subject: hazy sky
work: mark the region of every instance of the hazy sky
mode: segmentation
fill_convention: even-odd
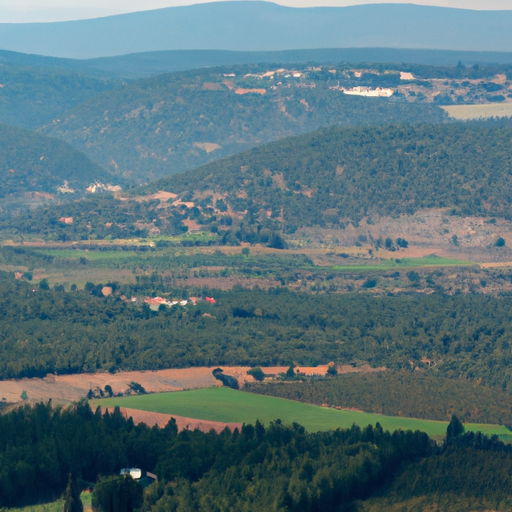
[[[0,0],[0,22],[21,22],[54,21],[89,18],[121,13],[181,5],[188,5],[201,2],[201,0]],[[276,0],[275,3],[292,7],[327,6],[342,6],[373,3],[410,3],[472,9],[512,9],[512,0],[418,0],[414,1],[396,0]]]

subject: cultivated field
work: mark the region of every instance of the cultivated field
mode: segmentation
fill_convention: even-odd
[[[285,424],[299,423],[311,432],[328,430],[338,428],[348,428],[355,424],[362,426],[379,422],[385,430],[407,429],[424,431],[434,438],[441,438],[446,434],[447,422],[420,420],[408,418],[394,417],[344,410],[325,408],[277,398],[251,394],[226,388],[208,388],[200,390],[97,400],[93,401],[93,406],[111,407],[117,405],[121,407],[148,411],[227,423],[253,423],[258,420],[267,425],[278,418]],[[512,438],[511,432],[504,427],[495,425],[468,424],[465,429],[473,431],[481,431],[487,434],[498,434],[504,439]]]
[[[471,105],[463,105],[443,106],[442,108],[448,113],[450,117],[461,120],[496,117],[508,117],[512,116],[512,103],[492,103],[494,104]]]

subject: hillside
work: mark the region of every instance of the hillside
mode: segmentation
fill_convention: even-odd
[[[32,129],[59,117],[66,111],[97,94],[113,88],[119,83],[112,79],[90,76],[56,68],[5,63],[0,57],[0,123]]]
[[[388,98],[368,98],[346,95],[339,89],[339,85],[397,86],[400,80],[398,71],[369,73],[362,78],[356,78],[348,65],[317,67],[300,65],[280,68],[264,65],[215,68],[161,75],[144,80],[95,96],[41,129],[43,133],[66,141],[112,172],[138,183],[179,172],[269,141],[331,125],[345,126],[394,122],[442,122],[447,115],[434,104],[420,103],[416,92],[411,104],[400,93]]]
[[[464,237],[464,243],[484,248],[509,231],[512,159],[509,149],[512,131],[509,121],[489,121],[484,124],[396,125],[350,128],[331,128],[274,142],[132,190],[125,196],[95,198],[50,208],[12,219],[0,226],[0,230],[14,234],[32,234],[46,237],[55,232],[63,240],[112,237],[125,238],[148,235],[175,235],[191,230],[201,230],[218,234],[220,243],[260,242],[279,248],[282,244],[274,233],[293,234],[299,228],[332,228],[338,231],[337,237],[352,245],[357,234],[344,232],[364,224],[365,228],[360,234],[367,236],[373,225],[380,226],[371,239],[376,248],[387,224],[392,225],[390,236],[408,229],[407,238],[412,235],[420,245],[431,243],[438,234],[448,245],[457,248],[457,236]],[[422,226],[430,211],[437,212],[439,225]],[[76,219],[72,226],[54,224],[62,215]],[[474,240],[466,239],[469,232],[476,229],[479,233]],[[411,218],[421,213],[416,224],[408,224]],[[474,218],[465,228],[461,218]]]
[[[143,189],[148,194],[159,190],[178,194],[183,201],[196,201],[198,205],[215,207],[223,202],[230,212],[246,212],[240,214],[248,224],[264,222],[267,218],[287,229],[299,226],[344,226],[350,222],[356,225],[363,219],[414,213],[424,208],[444,208],[456,215],[495,216],[510,219],[512,156],[509,150],[512,128],[504,123],[492,128],[469,124],[429,125],[392,125],[349,129],[333,128],[272,143],[154,183]]]
[[[97,181],[104,182],[109,182],[112,176],[102,168],[92,162],[83,154],[61,141],[25,130],[4,125],[0,125],[0,181],[0,199],[2,203],[14,201],[15,207],[19,207],[19,198],[23,197],[35,199],[52,199],[59,195],[64,196],[84,193],[87,187]]]
[[[512,11],[480,11],[397,4],[375,4],[344,7],[291,8],[268,2],[254,1],[216,2],[148,11],[73,22],[18,24],[0,24],[0,47],[7,50],[48,55],[59,57],[92,58],[139,52],[178,49],[202,49],[207,48],[228,50],[259,51],[311,48],[381,47],[487,51],[512,51],[510,28],[512,24]]]

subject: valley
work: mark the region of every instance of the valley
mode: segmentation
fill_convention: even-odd
[[[506,512],[512,509],[512,151],[512,62],[506,29],[510,13],[393,5],[301,10],[260,2],[221,2],[82,21],[29,25],[0,24],[0,46],[8,34],[14,50],[38,40],[43,56],[0,49],[0,433],[0,512],[37,509],[80,512],[81,495],[94,512],[174,511],[385,512]],[[360,20],[337,35],[355,46],[315,48],[322,41],[332,41],[332,21]],[[365,48],[384,34],[397,48]],[[317,33],[316,45],[294,50],[298,33],[304,42]],[[189,26],[183,46],[164,46]],[[458,34],[439,31],[441,12]],[[228,31],[223,11],[242,17]],[[367,12],[384,16],[369,33]],[[186,49],[195,41],[210,37],[205,50]],[[397,16],[409,20],[391,39]],[[243,26],[247,27],[235,50],[230,45]],[[140,468],[130,476],[119,473],[122,468]],[[92,26],[97,37],[86,46]],[[416,41],[408,49],[398,40]],[[154,483],[132,476],[147,474]]]

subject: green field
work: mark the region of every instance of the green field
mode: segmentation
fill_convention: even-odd
[[[461,120],[496,117],[508,117],[512,116],[512,103],[491,103],[493,104],[473,105],[461,105],[445,106],[441,107],[448,113],[450,117]]]
[[[205,388],[207,389],[94,400],[93,406],[116,406],[206,420],[224,422],[253,423],[257,420],[268,425],[270,421],[279,419],[288,424],[296,422],[305,427],[309,432],[313,432],[341,428],[348,428],[355,424],[362,426],[379,422],[385,430],[407,429],[426,431],[431,437],[440,438],[446,434],[447,422],[422,420],[348,411],[340,411],[283,399],[247,393],[226,388]],[[504,427],[498,425],[466,424],[466,430],[481,431],[487,434],[498,434],[504,439],[511,437],[511,432]]]
[[[339,270],[343,271],[348,270],[355,270],[359,271],[364,270],[377,270],[414,268],[440,266],[468,266],[477,265],[477,263],[466,260],[438,257],[434,255],[417,258],[404,258],[376,260],[370,260],[368,264],[364,265],[359,264],[353,265],[337,265],[330,267],[320,267],[324,269],[327,268],[334,270]]]
[[[62,512],[64,502],[62,499],[51,503],[29,506],[21,508],[11,509],[0,509],[0,512],[8,511],[11,512]],[[91,505],[92,493],[82,493],[81,498],[85,511],[90,510]]]

